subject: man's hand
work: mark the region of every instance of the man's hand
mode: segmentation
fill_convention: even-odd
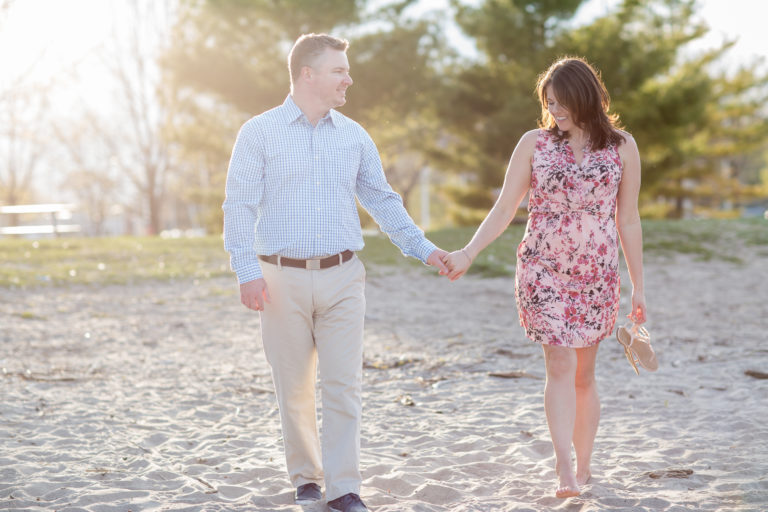
[[[465,248],[454,252],[453,252],[444,257],[443,260],[445,264],[450,270],[448,276],[451,281],[455,281],[464,275],[472,264],[472,260]]]
[[[271,303],[271,299],[265,279],[260,278],[255,280],[244,283],[240,285],[241,303],[250,309],[257,311],[264,311],[264,302]]]
[[[427,264],[439,268],[439,275],[448,275],[449,270],[443,262],[443,257],[448,254],[447,251],[438,248],[433,251],[430,255],[427,260]]]

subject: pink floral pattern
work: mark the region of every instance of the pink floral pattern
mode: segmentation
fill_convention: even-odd
[[[618,237],[615,221],[616,198],[622,171],[621,160],[615,145],[596,151],[585,148],[581,165],[577,164],[568,140],[558,142],[546,130],[540,130],[533,159],[528,209],[529,217],[524,237],[518,248],[515,287],[520,322],[531,340],[545,344],[582,348],[598,343],[612,332],[617,317],[619,304]]]

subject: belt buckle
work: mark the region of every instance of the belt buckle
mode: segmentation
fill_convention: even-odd
[[[319,259],[310,259],[306,260],[306,269],[309,270],[320,270],[321,268],[321,264],[320,266],[321,260]]]

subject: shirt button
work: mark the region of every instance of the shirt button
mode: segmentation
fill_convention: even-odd
[[[321,238],[321,235],[319,234],[316,235],[317,238]]]
[[[316,181],[316,185],[320,186],[318,185],[320,185],[320,181],[318,181],[320,180]]]

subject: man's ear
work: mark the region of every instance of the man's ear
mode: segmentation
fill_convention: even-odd
[[[313,72],[312,68],[308,66],[304,66],[301,68],[300,75],[304,80],[309,80],[312,78]]]

